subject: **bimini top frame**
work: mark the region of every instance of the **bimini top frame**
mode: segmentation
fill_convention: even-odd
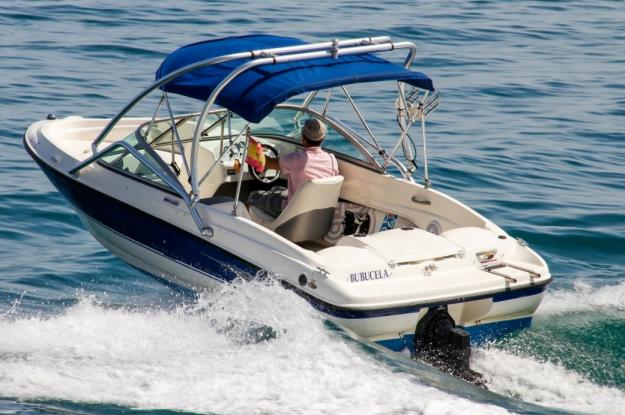
[[[206,100],[195,129],[189,165],[191,181],[191,195],[189,206],[192,210],[199,197],[199,183],[197,159],[202,127],[213,105],[217,104],[238,114],[249,121],[255,122],[263,118],[278,104],[297,94],[356,83],[393,80],[433,92],[432,82],[425,74],[408,70],[416,54],[416,46],[410,42],[394,42],[388,37],[361,38],[308,44],[298,39],[264,35],[252,35],[191,44],[172,53],[162,64],[157,73],[157,80],[137,96],[116,115],[101,132],[92,144],[92,153],[96,156],[99,145],[119,121],[140,101],[156,89]],[[377,57],[371,53],[391,51],[401,48],[408,51],[402,67]],[[215,56],[216,51],[231,53]],[[282,76],[287,68],[288,76]],[[256,49],[248,50],[255,46],[261,46]]]
[[[398,80],[426,90],[433,90],[432,82],[426,75],[385,60],[368,52],[390,50],[391,42],[361,42],[357,44],[344,46],[338,40],[326,48],[308,50],[308,45],[299,39],[264,35],[252,35],[234,38],[220,39],[185,46],[172,53],[164,60],[156,73],[157,79],[191,63],[207,57],[221,55],[229,51],[247,50],[254,47],[269,48],[275,46],[288,47],[294,51],[283,53],[264,49],[250,58],[233,60],[191,71],[160,87],[165,91],[206,101],[216,92],[215,104],[230,110],[250,122],[258,123],[268,115],[276,105],[295,95],[310,91],[327,89],[348,84],[390,80]],[[402,46],[396,43],[394,47],[414,46],[406,43]],[[307,47],[303,51],[295,48]]]
[[[171,54],[161,65],[156,76],[164,76],[190,60],[219,51],[235,49],[252,45],[290,45],[250,52],[245,60],[235,53],[226,60],[188,72],[161,86],[163,90],[206,100],[206,104],[198,119],[191,152],[191,175],[192,195],[197,200],[199,183],[197,157],[202,127],[214,104],[228,108],[250,122],[259,122],[279,103],[296,94],[355,83],[389,80],[401,81],[426,90],[433,90],[432,82],[425,74],[408,70],[416,52],[414,44],[407,42],[394,43],[388,38],[370,38],[328,42],[317,44],[306,44],[298,39],[261,35],[254,35],[199,43],[187,46]],[[403,67],[374,56],[373,52],[391,51],[397,49],[408,49]]]

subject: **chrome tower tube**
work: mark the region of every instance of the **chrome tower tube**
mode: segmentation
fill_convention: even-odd
[[[389,51],[397,49],[410,49],[409,56],[416,54],[416,46],[410,42],[402,42],[394,43],[390,42],[363,46],[355,46],[336,50],[336,43],[330,43],[333,49],[282,55],[272,55],[265,53],[260,57],[247,62],[241,65],[235,69],[219,83],[211,93],[199,117],[194,135],[191,154],[191,166],[192,172],[191,176],[192,192],[192,197],[195,203],[199,195],[197,172],[197,166],[196,166],[199,142],[203,125],[211,109],[220,93],[224,90],[226,86],[242,73],[250,69],[263,65],[284,63],[298,61],[304,61],[313,59],[354,55],[376,52]]]

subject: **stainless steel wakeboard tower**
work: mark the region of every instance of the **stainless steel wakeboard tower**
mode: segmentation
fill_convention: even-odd
[[[255,68],[293,62],[302,62],[323,58],[335,59],[345,56],[360,56],[373,53],[390,52],[396,50],[408,50],[403,62],[403,68],[409,69],[416,55],[416,46],[410,42],[393,42],[389,36],[340,40],[263,49],[228,54],[198,61],[182,67],[160,78],[130,101],[108,124],[91,144],[92,156],[70,169],[69,173],[75,175],[83,168],[117,148],[122,147],[131,153],[180,195],[188,207],[192,217],[203,235],[212,237],[213,229],[204,223],[196,209],[199,198],[199,187],[225,155],[222,144],[220,155],[204,173],[198,171],[198,151],[205,123],[221,93],[240,76]],[[398,97],[395,104],[400,132],[400,136],[390,152],[382,148],[344,84],[337,86],[349,102],[370,138],[366,139],[340,123],[327,119],[326,113],[333,89],[329,87],[322,112],[315,112],[309,106],[321,90],[309,91],[300,107],[287,104],[277,104],[281,107],[294,107],[302,110],[297,114],[311,113],[338,129],[360,151],[365,155],[371,165],[382,173],[386,173],[390,165],[395,166],[406,180],[413,181],[412,175],[416,168],[415,154],[416,146],[409,132],[415,122],[421,121],[424,175],[424,187],[429,187],[425,117],[438,106],[439,96],[437,90],[433,93],[413,86],[407,94],[404,82],[397,80]],[[193,136],[190,159],[185,154],[167,92],[164,90],[141,144],[150,157],[146,157],[126,142],[118,141],[101,150],[97,148],[119,121],[144,98],[152,92],[185,75],[201,69],[244,59],[242,64],[235,67],[212,89],[199,115]],[[157,163],[158,157],[145,141],[164,102],[172,128],[172,156],[174,151],[174,146],[178,146],[183,162],[183,166],[190,179],[191,191],[187,193],[170,169]],[[227,138],[230,146],[244,139],[244,152],[241,157],[241,161],[245,159],[249,137],[249,122],[233,137],[231,125],[232,111],[226,107]],[[238,176],[237,190],[232,213],[236,216],[243,173]],[[395,156],[400,146],[409,165],[405,166]],[[368,148],[382,158],[382,163],[378,162]],[[171,162],[172,169],[179,171],[180,167]]]

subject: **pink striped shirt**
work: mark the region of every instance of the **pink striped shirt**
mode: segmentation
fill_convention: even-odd
[[[326,152],[320,147],[306,147],[302,150],[299,150],[279,158],[280,170],[288,177],[288,202],[293,196],[302,184],[308,180],[335,176],[339,174],[337,161],[334,155]]]

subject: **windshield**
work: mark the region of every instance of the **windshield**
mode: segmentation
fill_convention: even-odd
[[[258,123],[249,123],[252,134],[259,138],[288,140],[298,144],[301,144],[301,127],[307,118],[321,118],[313,114],[305,113],[295,108],[278,108]],[[228,122],[227,110],[220,110],[209,114],[204,125],[200,141],[215,140],[221,140],[228,141],[228,124],[230,124],[231,133],[233,138],[238,136],[241,131],[248,126],[248,122],[234,113]],[[146,142],[154,148],[170,148],[176,140],[175,134],[171,126],[171,119],[166,118],[143,124],[139,129],[141,136],[146,137]],[[326,137],[322,144],[322,148],[365,162],[370,163],[368,156],[360,150],[344,135],[335,128],[329,120],[323,120],[328,127]],[[183,143],[192,141],[196,127],[198,114],[176,117],[176,128],[180,139]],[[178,152],[178,146],[174,145],[174,151]]]

